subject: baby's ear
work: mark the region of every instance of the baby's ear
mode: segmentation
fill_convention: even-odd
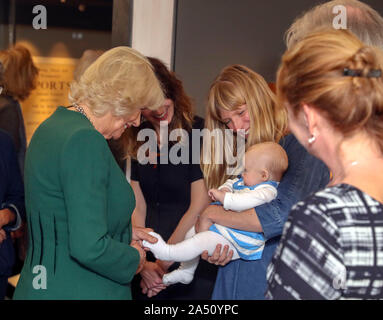
[[[269,171],[267,169],[263,169],[262,172],[262,177],[263,181],[268,181],[270,177]]]

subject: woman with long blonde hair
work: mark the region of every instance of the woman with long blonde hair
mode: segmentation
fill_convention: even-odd
[[[211,205],[201,215],[199,223],[203,226],[212,222],[240,230],[256,232],[263,232],[266,242],[261,260],[248,261],[238,260],[229,262],[232,256],[225,247],[222,253],[219,245],[210,258],[205,251],[201,258],[225,267],[219,269],[212,299],[263,299],[266,288],[266,268],[269,263],[280,238],[284,224],[291,206],[309,194],[325,186],[328,181],[329,175],[326,167],[323,163],[307,153],[305,149],[300,145],[293,135],[287,134],[287,116],[286,111],[282,106],[277,104],[275,96],[264,79],[257,73],[242,65],[233,65],[223,69],[210,88],[206,118],[206,128],[210,130],[221,129],[231,129],[235,136],[242,135],[245,139],[245,149],[260,142],[272,141],[280,143],[288,155],[289,166],[278,188],[278,195],[276,199],[255,209],[238,212],[226,211],[221,206]],[[208,188],[215,188],[232,174],[228,169],[228,163],[205,163],[202,157],[201,165]],[[218,152],[225,152],[232,149],[237,152],[235,143],[230,148],[231,139],[226,139]],[[211,154],[217,153],[216,146],[211,143]]]
[[[235,132],[239,129],[243,129],[242,134],[246,142],[246,148],[252,145],[260,142],[271,141],[278,142],[286,130],[287,124],[287,118],[285,110],[277,106],[275,96],[262,76],[242,65],[232,65],[223,69],[211,86],[208,99],[208,110],[206,114],[205,127],[210,133],[217,128],[221,130],[230,129]],[[208,188],[216,188],[221,185],[227,180],[228,176],[225,172],[228,166],[226,162],[219,164],[211,161],[205,164],[204,158],[201,158],[201,165]],[[217,153],[232,151],[235,154],[237,150],[237,139],[233,139],[233,147],[229,146],[224,152],[219,145],[211,142],[211,159],[214,159]],[[221,115],[229,112],[234,111],[234,115],[233,119],[223,119]],[[224,139],[228,136],[223,135]],[[226,142],[230,144],[231,140]]]

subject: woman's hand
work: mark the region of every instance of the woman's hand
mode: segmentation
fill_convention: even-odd
[[[146,287],[143,281],[144,280],[141,280],[141,284],[142,292],[146,292],[144,293],[150,298],[157,295],[160,292],[166,288],[166,286],[162,287],[161,286],[150,288],[150,289]]]
[[[146,262],[146,263],[140,274],[142,278],[140,285],[142,289],[142,294],[146,294],[150,297],[154,296],[167,287],[162,283],[162,278],[165,272],[157,263],[151,262]]]
[[[132,239],[139,242],[142,248],[142,240],[145,240],[151,243],[155,243],[159,240],[157,238],[150,235],[149,232],[151,232],[154,230],[150,228],[145,228],[141,227],[133,226],[132,231]],[[150,250],[148,248],[144,248],[145,252],[146,251]]]
[[[165,272],[163,273],[167,273],[169,268],[170,268],[170,266],[175,262],[171,261],[157,260],[156,259],[156,264]]]
[[[229,248],[226,244],[221,254],[221,252],[222,244],[218,244],[216,247],[215,251],[213,252],[212,256],[208,257],[208,251],[204,251],[201,256],[202,259],[208,261],[209,263],[221,266],[225,266],[228,262],[230,262],[233,256],[233,249],[232,251],[231,249],[229,253]]]
[[[133,240],[130,245],[136,249],[139,253],[140,256],[140,260],[139,265],[136,271],[136,274],[140,273],[144,266],[146,261],[146,253],[138,241],[134,240]]]

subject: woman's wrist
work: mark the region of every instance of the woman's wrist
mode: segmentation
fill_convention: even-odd
[[[156,260],[156,262],[164,272],[167,272],[170,267],[174,262],[172,261],[166,261],[160,260]]]

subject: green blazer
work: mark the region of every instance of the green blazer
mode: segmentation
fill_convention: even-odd
[[[104,138],[82,114],[59,107],[50,117],[39,126],[31,140],[27,153],[25,168],[25,190],[29,243],[27,255],[13,299],[131,299],[130,283],[139,264],[139,252],[129,245],[131,241],[131,215],[135,206],[134,192],[114,159]]]

